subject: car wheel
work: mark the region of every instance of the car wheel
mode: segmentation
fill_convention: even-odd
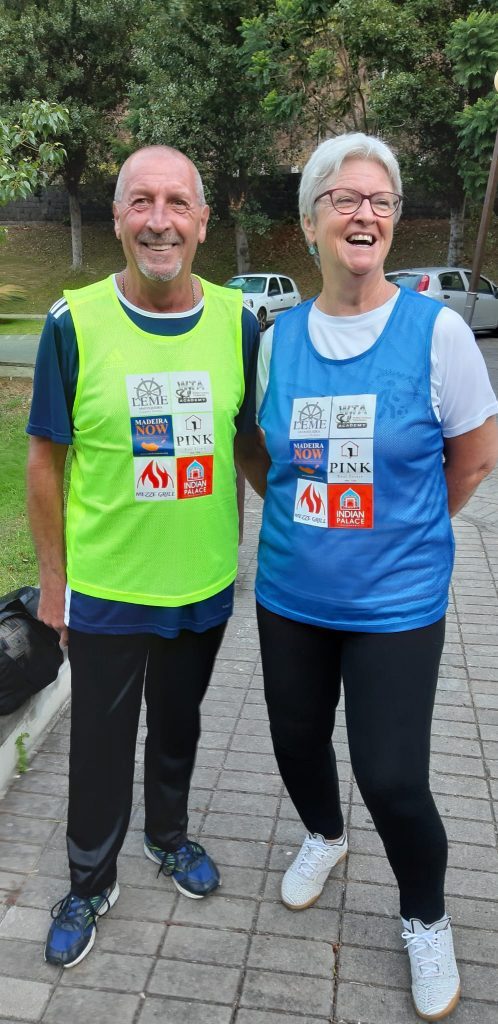
[[[267,326],[268,326],[267,315],[265,308],[261,307],[258,311],[257,316],[258,321],[261,332],[266,330]]]

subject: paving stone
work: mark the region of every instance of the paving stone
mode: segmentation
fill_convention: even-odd
[[[8,937],[10,938],[0,938],[0,975],[6,975],[37,982],[41,982],[53,985],[58,981],[61,971],[53,966],[46,963],[43,957],[44,942]],[[1,977],[0,990],[8,983]],[[46,918],[46,933],[51,920]]]
[[[441,793],[442,794],[454,796],[466,796],[478,799],[488,799],[488,793],[486,784],[483,778],[449,775],[439,772],[432,772],[430,778],[431,789],[434,795]]]
[[[498,854],[496,849],[491,849],[484,846],[465,844],[455,844],[451,843],[449,850],[449,858],[448,862],[451,867],[467,868],[471,871],[483,871],[498,872]]]
[[[51,989],[49,985],[34,981],[22,980],[17,977],[4,978],[0,993],[0,1014],[11,1015],[21,1021],[37,1019],[41,1017],[51,993]]]
[[[350,853],[348,857],[348,877],[352,879],[356,879],[360,881],[366,881],[377,882],[381,884],[391,884],[395,881],[394,875],[386,857],[377,857],[365,856],[360,854]]]
[[[210,731],[231,732],[235,726],[237,719],[235,716],[213,716],[203,712],[201,716],[202,730],[206,729]]]
[[[407,988],[409,983],[409,966],[407,954],[401,948],[400,952],[376,949],[353,947],[341,944],[339,973],[341,979],[354,981],[360,978],[364,981],[391,987]]]
[[[113,907],[99,926],[98,939],[98,951],[104,950],[120,954],[133,953],[152,956],[156,954],[162,942],[166,926],[165,924],[154,923],[138,919],[133,921],[115,918]]]
[[[283,1024],[284,1019],[282,1015],[276,1012],[253,1010],[241,1008],[236,1012],[235,1024]],[[308,1015],[304,1016],[294,1014],[286,1017],[293,1024],[312,1024],[324,1019],[323,1017],[312,1016]]]
[[[362,914],[373,914],[377,916],[395,917],[399,924],[399,893],[396,885],[382,885],[360,882],[349,878],[345,891],[345,907],[347,911],[356,911]]]
[[[340,978],[337,995],[337,1018],[339,1022],[351,1022],[365,1024],[415,1024],[419,1019],[415,1013],[410,995],[407,991],[376,987],[368,984],[344,981]]]
[[[26,792],[15,791],[11,789],[0,803],[1,810],[5,813],[11,812],[17,816],[22,815],[39,819],[65,820],[67,802],[64,798]]]
[[[467,998],[473,998],[478,1000],[484,998],[488,1001],[498,1002],[498,972],[495,965],[493,966],[471,964],[460,959],[459,966],[462,983],[462,989],[465,993]]]
[[[258,793],[279,796],[282,791],[282,782],[280,776],[255,772],[245,774],[241,772],[227,769],[225,766],[220,775],[218,786],[218,790],[226,791],[245,792],[256,794]]]
[[[30,939],[44,943],[50,922],[44,910],[24,907],[11,906],[0,924],[0,938],[9,938]]]
[[[318,940],[312,943],[305,939],[281,937],[277,944],[273,936],[255,935],[251,940],[247,967],[259,969],[263,968],[273,971],[289,971],[299,974],[309,974],[317,977],[330,978],[334,969],[334,956],[331,943],[327,943]]]
[[[498,939],[496,931],[485,931],[482,922],[478,928],[459,927],[456,923],[452,925],[456,955],[459,961],[473,962],[481,964],[490,964],[496,967],[498,959]],[[484,990],[480,997],[485,997]]]
[[[157,889],[140,888],[122,884],[120,878],[120,897],[112,909],[113,918],[120,918],[127,919],[133,922],[143,922],[148,921],[160,923],[165,923],[169,920],[173,907],[178,896],[176,889],[158,891]]]
[[[285,974],[249,969],[246,973],[240,1003],[241,1007],[286,1011],[297,1014],[307,1014],[311,1005],[316,1015],[328,1017],[330,1013],[333,993],[333,981],[293,974]]]
[[[228,769],[233,769],[239,771],[252,771],[259,772],[264,771],[270,773],[277,772],[277,765],[274,756],[269,754],[255,754],[232,752],[228,752],[225,764]]]
[[[54,773],[42,772],[31,772],[24,775],[18,786],[15,790],[16,793],[21,791],[23,792],[47,794],[56,796],[67,797],[68,783],[67,775],[62,775]]]
[[[191,925],[244,930],[250,929],[254,920],[256,911],[256,903],[248,899],[226,898],[217,894],[209,899],[201,901],[195,901],[188,899],[183,899],[179,901],[173,913],[173,920],[174,924],[183,923]]]
[[[243,866],[263,868],[268,857],[269,847],[268,843],[260,841],[254,842],[240,840],[216,839],[209,839],[209,852],[219,866],[226,864],[234,866]]]
[[[23,871],[28,872],[34,869],[40,861],[42,850],[42,846],[38,845],[29,845],[26,843],[15,842],[0,840],[0,871]]]
[[[315,905],[304,912],[296,913],[291,911],[280,902],[276,903],[264,902],[260,905],[256,926],[257,933],[275,936],[288,936],[323,941],[331,944],[338,941],[339,933],[339,914],[337,910],[323,909]]]
[[[100,931],[105,926],[103,921],[99,927],[99,936],[97,937],[95,950],[81,962],[62,974],[60,984],[67,986],[83,987],[93,989],[103,988],[124,993],[142,992],[154,961],[151,957],[112,953],[99,948]]]
[[[404,942],[401,938],[402,925],[399,917],[392,918],[362,913],[345,913],[342,920],[341,937],[342,946],[353,946],[364,947],[368,950],[381,949],[399,952],[403,950]],[[342,977],[342,962],[340,972]]]
[[[161,956],[171,960],[181,959],[191,962],[199,962],[222,966],[239,968],[244,960],[247,951],[249,940],[248,935],[232,930],[211,929],[207,928],[172,924],[169,928],[161,949]]]
[[[16,895],[21,891],[22,886],[26,879],[26,874],[17,873],[13,871],[0,869],[0,892]]]
[[[165,960],[161,959],[156,964],[147,985],[148,992],[175,997],[184,996],[187,992],[190,999],[198,999],[206,1002],[211,1000],[215,993],[217,1003],[231,1004],[235,998],[239,984],[240,970],[236,968],[215,966],[178,960]]]
[[[488,872],[480,871],[471,872],[467,870],[456,868],[450,866],[447,871],[446,878],[446,893],[474,897],[487,898],[494,900],[498,900],[498,874],[492,874]]]
[[[278,797],[254,793],[226,791],[214,793],[211,805],[211,811],[262,816],[273,818],[276,815],[278,806]]]
[[[201,832],[203,836],[210,836],[226,837],[234,839],[249,839],[267,841],[271,838],[273,827],[273,819],[239,814],[222,814],[209,812],[204,821]]]
[[[258,898],[262,892],[265,878],[265,874],[262,870],[253,868],[241,868],[225,865],[223,865],[221,877],[222,879],[222,891],[224,896],[237,896],[252,898]]]
[[[162,1024],[230,1024],[232,1010],[230,1006],[216,1005],[212,1003],[193,1002],[155,996],[148,994],[142,1005],[142,1010],[139,1020],[139,1024],[153,1024],[158,1021]]]
[[[88,1024],[89,1019],[94,1024],[107,1024],[111,1021],[119,1021],[119,1024],[132,1024],[140,1001],[138,996],[98,990],[93,991],[83,988],[73,987],[69,988],[60,988],[56,990],[43,1017],[43,1024]]]

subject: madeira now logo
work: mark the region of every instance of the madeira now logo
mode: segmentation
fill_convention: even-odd
[[[141,455],[145,452],[159,452],[173,454],[174,449],[172,433],[172,416],[159,416],[157,417],[131,417],[132,438],[134,455]]]

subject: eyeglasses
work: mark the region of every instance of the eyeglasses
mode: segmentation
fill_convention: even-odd
[[[379,192],[369,195],[365,195],[354,189],[340,188],[332,188],[317,196],[314,203],[327,196],[329,197],[332,206],[338,213],[346,215],[353,214],[361,207],[363,200],[367,199],[370,203],[373,213],[379,217],[392,217],[399,208],[402,201],[402,196],[396,193],[388,192]]]

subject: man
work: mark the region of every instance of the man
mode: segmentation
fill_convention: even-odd
[[[254,405],[254,385],[259,334],[256,319],[242,305],[241,293],[217,287],[190,274],[196,248],[205,238],[209,213],[198,171],[186,156],[165,146],[139,149],[122,165],[113,206],[115,231],[126,256],[126,269],[89,287],[69,292],[51,308],[40,342],[29,425],[28,506],[40,571],[40,618],[68,639],[72,679],[72,716],[67,840],[72,890],[54,908],[44,959],[69,968],[86,956],[95,941],[96,922],[118,899],[116,860],[130,821],[135,748],[144,677],[148,733],[145,748],[145,852],[188,898],[203,898],[220,884],[219,872],[204,848],[187,837],[187,802],[199,731],[199,709],[232,606],[238,539],[234,453],[243,467],[258,459]],[[73,450],[66,530],[67,572],[63,520],[63,478],[68,444]]]

